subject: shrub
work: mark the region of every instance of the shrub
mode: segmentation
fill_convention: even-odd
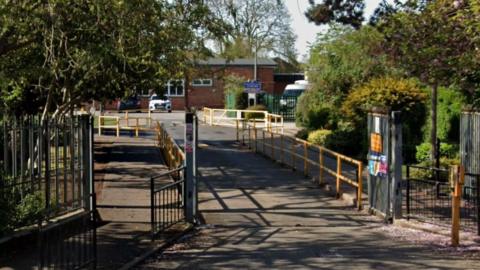
[[[347,155],[363,159],[366,154],[366,133],[365,128],[357,127],[357,128],[347,123],[340,122],[338,129],[334,130],[331,135],[328,136],[325,142],[325,147],[334,151]]]
[[[308,135],[307,141],[314,144],[319,145],[325,145],[325,143],[328,137],[329,136],[333,133],[332,132],[331,130],[324,129],[320,129],[310,132]]]
[[[224,85],[225,91],[225,97],[227,101],[231,95],[233,95],[234,101],[234,107],[226,109],[244,109],[247,107],[248,103],[247,94],[242,91],[244,91],[243,84],[246,80],[244,77],[238,76],[231,74],[233,75],[229,75],[224,78],[225,86]],[[228,106],[230,102],[226,102],[225,105]]]
[[[458,145],[445,143],[441,142],[443,143],[440,143],[440,158],[449,159],[455,160],[458,159],[459,147]],[[426,142],[421,144],[416,147],[416,155],[415,155],[417,162],[431,161],[430,155],[431,151],[431,144]]]
[[[245,119],[249,120],[252,119],[262,119],[266,116],[265,115],[264,113],[256,112],[249,112],[245,113]],[[246,110],[263,111],[267,111],[267,108],[263,105],[255,105],[247,108]]]
[[[310,132],[306,129],[301,129],[299,130],[298,130],[295,136],[296,137],[303,140],[307,140],[309,133]]]
[[[367,114],[368,111],[374,107],[388,107],[394,110],[399,110],[406,115],[424,119],[425,115],[425,102],[427,98],[427,94],[420,87],[416,81],[412,79],[398,79],[390,77],[371,79],[370,81],[355,88],[350,92],[342,106],[342,110],[351,120],[356,120]]]
[[[7,187],[2,190],[0,198],[0,237],[5,234],[14,230],[14,229],[30,225],[35,224],[40,217],[44,214],[45,206],[44,194],[40,191],[32,192],[28,190],[21,190],[15,187]],[[12,181],[7,176],[2,179],[6,185],[7,184]]]

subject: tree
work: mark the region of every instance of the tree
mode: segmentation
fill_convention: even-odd
[[[426,3],[420,10],[404,10],[383,18],[377,23],[377,28],[384,36],[384,48],[392,61],[396,63],[406,71],[408,75],[417,77],[432,88],[431,103],[431,128],[432,160],[438,152],[436,148],[437,134],[437,90],[439,86],[447,86],[455,84],[466,92],[478,88],[479,78],[479,62],[473,37],[468,35],[468,26],[461,20],[453,17],[458,8],[451,1],[441,0]]]
[[[204,46],[203,40],[206,32],[218,34],[219,27],[206,6],[196,1],[159,1],[143,0],[133,3],[101,0],[91,1],[38,1],[28,0],[18,1],[0,0],[0,89],[5,109],[22,114],[27,108],[31,114],[43,108],[44,117],[48,112],[53,112],[53,116],[59,116],[69,111],[74,105],[93,99],[102,100],[119,96],[144,88],[151,89],[159,88],[160,84],[173,77],[181,77],[192,63],[193,59],[208,52]]]
[[[266,0],[262,1],[252,0],[237,1],[229,0],[206,0],[209,6],[217,17],[228,24],[229,28],[221,39],[215,39],[220,55],[231,57],[253,57],[256,52],[264,55],[268,55],[272,52],[274,56],[279,56],[288,61],[296,61],[296,53],[294,45],[296,37],[293,32],[290,25],[291,22],[290,17],[283,0]]]
[[[305,14],[309,21],[314,23],[318,25],[325,24],[334,23],[332,22],[340,23],[345,25],[349,25],[357,29],[361,27],[363,20],[364,20],[363,15],[365,4],[363,0],[324,0],[320,3],[317,3],[313,0],[309,0],[310,7]]]
[[[332,24],[326,33],[318,36],[317,40],[310,50],[310,58],[307,68],[311,88],[299,98],[296,114],[297,123],[309,129],[327,128],[335,130],[340,114],[339,109],[345,98],[354,86],[366,82],[371,78],[396,73],[396,72],[387,61],[381,47],[382,35],[374,28],[367,26],[357,30],[351,27],[338,24]]]

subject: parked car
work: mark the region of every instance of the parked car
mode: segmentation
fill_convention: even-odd
[[[167,98],[162,98],[162,97],[155,94],[151,96],[149,102],[149,110],[152,111],[160,110],[169,112],[170,114],[172,110],[171,101]]]
[[[141,103],[139,99],[135,96],[131,96],[123,100],[119,100],[117,104],[117,108],[119,111],[124,110],[140,110],[141,108]]]

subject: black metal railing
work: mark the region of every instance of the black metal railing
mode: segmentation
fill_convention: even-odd
[[[462,202],[460,216],[462,224],[463,225],[468,228],[476,229],[478,235],[480,235],[480,174],[465,173],[465,183],[463,188],[462,197]]]
[[[44,227],[40,226],[38,239],[39,255],[39,269],[95,269],[97,264],[97,252],[96,217],[97,215],[95,210],[90,210],[57,223],[48,225]]]
[[[150,178],[151,214],[151,228],[152,238],[159,234],[164,232],[173,225],[185,220],[184,190],[185,186],[185,166],[181,167]]]
[[[40,116],[31,116],[8,119],[4,118],[1,128],[0,159],[1,176],[0,181],[0,197],[18,204],[32,199],[39,200],[42,206],[42,215],[47,219],[86,207],[88,203],[91,165],[91,154],[93,142],[91,135],[93,119],[87,115],[41,120]],[[32,224],[13,224],[15,227],[28,225]]]
[[[404,182],[405,188],[405,198],[404,205],[407,219],[416,219],[440,225],[450,224],[452,217],[452,198],[451,196],[452,188],[448,180],[449,171],[445,169],[408,165],[406,168],[406,178]],[[480,236],[480,226],[479,219],[480,213],[479,204],[480,200],[479,187],[479,183],[480,175],[466,173],[465,176],[474,177],[476,181],[466,181],[463,188],[460,215],[461,226],[463,230],[475,230]]]

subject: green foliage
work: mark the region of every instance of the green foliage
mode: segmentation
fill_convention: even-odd
[[[265,115],[264,113],[258,112],[248,112],[246,113],[245,114],[245,119],[249,120],[256,119],[264,119]],[[251,106],[246,109],[246,110],[261,111],[267,111],[267,109],[264,105],[256,104],[258,105]]]
[[[248,104],[248,100],[246,95],[244,92],[243,83],[247,80],[243,77],[232,74],[231,75],[225,76],[224,79],[224,85],[226,98],[228,98],[228,95],[233,95],[234,97],[235,107],[232,109],[244,109],[246,108]]]
[[[384,36],[384,47],[390,59],[405,70],[409,75],[417,77],[426,84],[433,86],[448,86],[453,83],[458,85],[464,92],[471,96],[479,86],[479,67],[480,62],[477,56],[478,34],[474,29],[473,25],[478,23],[478,10],[474,11],[473,6],[459,7],[457,13],[452,1],[442,0],[438,1],[425,1],[423,6],[419,9],[414,9],[407,7],[394,12],[389,16],[385,16],[377,23],[377,27]],[[458,2],[463,5],[464,0]]]
[[[320,3],[315,3],[314,1],[310,1],[310,5],[311,5],[305,14],[309,21],[313,22],[318,25],[327,24],[334,21],[343,24],[350,25],[356,28],[360,28],[362,24],[363,19],[363,13],[365,5],[364,0],[325,0]]]
[[[80,1],[74,4],[67,1],[16,1],[0,0],[0,91],[2,98],[1,107],[15,113],[29,113],[53,111],[60,115],[73,106],[92,99],[103,100],[125,95],[137,90],[150,89],[158,89],[161,84],[169,79],[181,77],[193,64],[193,59],[204,56],[208,51],[204,45],[204,34],[219,34],[217,21],[204,4],[197,1],[187,5],[181,1],[155,1],[141,0],[134,3],[126,1]]]
[[[354,120],[363,119],[367,112],[374,107],[388,107],[394,110],[402,111],[406,117],[415,117],[419,120],[424,117],[425,105],[427,94],[423,91],[415,80],[409,79],[398,79],[390,77],[379,78],[373,79],[366,83],[358,86],[353,89],[348,96],[342,106],[342,110],[350,119]]]
[[[443,158],[451,160],[457,160],[459,157],[459,145],[457,144],[440,143],[440,158]],[[421,162],[428,161],[431,163],[430,152],[431,154],[431,144],[429,143],[422,143],[416,147],[416,156],[417,162]]]
[[[310,132],[306,129],[301,129],[296,132],[295,137],[303,140],[307,140],[309,133]]]
[[[299,97],[297,103],[295,114],[296,116],[295,120],[297,125],[304,127],[311,130],[319,128],[322,129],[322,128],[331,129],[336,127],[337,118],[336,118],[335,109],[328,105],[323,103],[315,104],[311,103],[316,100],[311,97],[316,95],[313,91],[307,91]]]
[[[309,78],[312,84],[312,89],[323,93],[319,96],[330,103],[333,101],[336,105],[340,104],[346,94],[347,95],[351,88],[357,84],[362,83],[373,77],[381,76],[392,72],[390,65],[386,62],[386,58],[382,53],[381,44],[382,38],[381,34],[371,27],[364,27],[357,31],[347,27],[343,27],[333,24],[327,33],[318,36],[316,41],[311,50],[309,62]]]
[[[308,135],[307,141],[314,144],[323,146],[325,143],[328,137],[329,136],[333,133],[332,132],[331,130],[324,129],[321,129],[310,132]]]
[[[449,88],[441,87],[438,88],[437,113],[437,134],[439,139],[444,142],[459,143],[460,116],[462,108],[465,103],[465,98],[459,91],[459,89],[454,86],[450,86]],[[427,117],[426,123],[423,129],[424,135],[424,140],[427,141],[430,139],[431,117]]]
[[[325,142],[325,147],[344,154],[362,159],[365,157],[366,151],[366,131],[364,127],[355,127],[348,123],[340,122],[337,129],[333,131],[331,135],[328,136]]]
[[[427,95],[415,80],[411,79],[398,79],[390,77],[383,77],[374,79],[353,89],[348,96],[342,106],[342,110],[347,118],[354,123],[356,127],[364,127],[366,122],[366,116],[368,111],[374,107],[388,107],[392,110],[396,110],[401,111],[401,117],[403,124],[403,131],[404,141],[412,145],[416,145],[423,141],[422,135],[419,129],[425,121],[425,103]],[[414,158],[415,153],[413,148],[405,148],[405,158],[407,162]]]
[[[0,196],[0,236],[1,236],[15,229],[26,226],[36,224],[39,218],[43,216],[45,209],[45,205],[44,194],[39,191],[33,192],[33,193],[27,190],[21,190],[15,187],[11,187],[2,189],[2,196]]]

